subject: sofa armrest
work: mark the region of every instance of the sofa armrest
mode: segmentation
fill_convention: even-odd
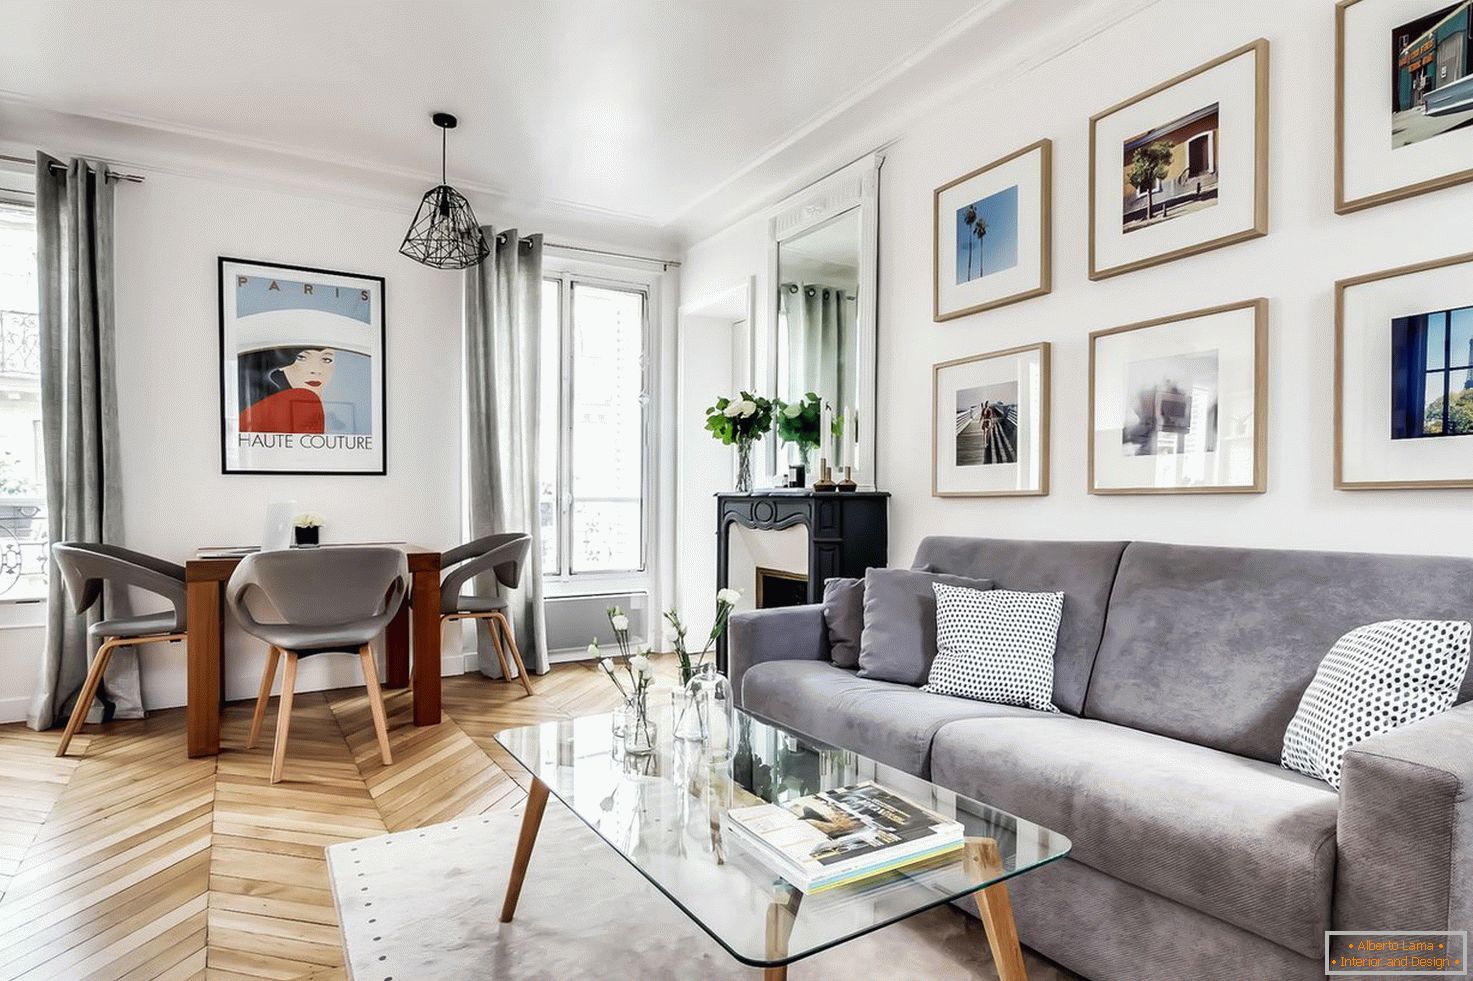
[[[826,660],[830,656],[825,622],[820,603],[732,613],[729,621],[728,652],[728,673],[735,701],[741,705],[742,677],[748,669],[759,663],[783,660]]]
[[[1473,930],[1473,744],[1473,705],[1471,701],[1444,713],[1371,738],[1353,746],[1344,756],[1336,837],[1338,849],[1333,924],[1335,929],[1366,930]]]

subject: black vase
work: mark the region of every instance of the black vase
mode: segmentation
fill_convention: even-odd
[[[319,539],[320,527],[315,526],[309,527],[303,527],[299,526],[294,528],[295,536],[295,542],[297,547],[316,547],[319,543]]]

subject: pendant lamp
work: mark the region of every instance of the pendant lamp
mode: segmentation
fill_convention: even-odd
[[[485,259],[490,250],[472,208],[465,197],[446,182],[445,171],[447,133],[458,124],[455,115],[438,112],[432,115],[432,122],[442,129],[442,182],[425,193],[399,251],[406,256],[428,266],[443,269],[462,269],[479,263]]]

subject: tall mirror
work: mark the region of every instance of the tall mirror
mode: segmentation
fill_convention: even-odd
[[[838,480],[848,465],[857,484],[874,486],[875,297],[878,155],[871,155],[806,189],[776,208],[772,221],[772,280],[775,291],[768,363],[774,395],[785,402],[799,402],[809,393],[816,393],[825,406],[821,450],[811,455],[808,483],[815,478],[820,456],[827,458]],[[799,460],[799,452],[791,443],[772,446],[768,457],[775,477]]]

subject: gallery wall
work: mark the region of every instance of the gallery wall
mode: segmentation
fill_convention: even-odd
[[[1110,539],[1473,555],[1473,491],[1336,491],[1332,485],[1333,285],[1336,279],[1473,250],[1473,184],[1341,216],[1333,213],[1334,3],[1311,2],[1163,0],[1025,73],[1006,77],[985,75],[893,134],[881,177],[879,324],[879,482],[891,494],[891,564],[907,564],[925,534]],[[1088,117],[1259,37],[1270,41],[1269,233],[1266,237],[1097,282],[1087,279]],[[1266,494],[1105,497],[1086,493],[1088,335],[1091,331],[1261,296],[1269,300],[1268,490]],[[936,187],[1044,137],[1053,140],[1053,291],[1045,296],[940,324],[932,321],[932,194]],[[1052,492],[1043,498],[939,499],[931,497],[931,370],[933,363],[1038,342],[1052,343]],[[759,329],[769,329],[771,284],[766,281],[766,221],[761,211],[688,249],[681,292],[687,303],[750,275],[757,276]],[[693,594],[714,577],[711,570],[682,567],[682,580]]]

